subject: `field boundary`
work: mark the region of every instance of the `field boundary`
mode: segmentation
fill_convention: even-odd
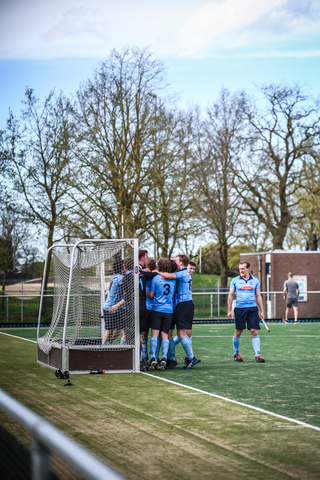
[[[284,420],[294,423],[302,427],[309,428],[320,432],[320,427],[314,426],[298,420],[278,414],[269,411],[258,407],[241,402],[216,394],[211,393],[200,389],[176,382],[162,377],[156,376],[146,372],[139,372],[144,375],[164,381],[172,384],[178,386],[183,387],[189,389],[198,393],[204,394],[222,400],[247,408]]]

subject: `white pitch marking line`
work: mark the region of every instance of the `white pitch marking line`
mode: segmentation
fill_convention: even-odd
[[[185,388],[216,398],[241,406],[275,417],[284,420],[297,424],[306,428],[314,429],[315,430],[320,431],[320,427],[317,427],[295,419],[278,414],[247,404],[230,399],[219,395],[204,391],[200,389],[175,382],[171,380],[160,377],[155,377],[154,375],[144,372],[140,372],[145,375],[179,386]]]
[[[21,337],[10,334],[4,333],[5,332],[0,332],[0,334],[15,338],[22,340],[28,341],[34,343],[38,343],[34,340],[28,339]]]

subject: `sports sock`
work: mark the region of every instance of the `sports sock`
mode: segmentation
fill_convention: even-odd
[[[240,344],[240,337],[233,337],[233,341],[234,355],[235,355],[239,354]]]
[[[158,337],[151,337],[150,342],[150,358],[156,358],[156,353]]]
[[[168,356],[169,343],[169,340],[167,339],[162,339],[161,345],[162,353],[162,358],[164,357],[166,360]]]
[[[157,342],[156,355],[155,357],[156,359],[159,358],[159,353],[161,345],[161,341],[160,337],[158,337]]]
[[[186,355],[189,360],[193,359],[194,355],[193,356],[193,351],[190,340],[188,336],[185,336],[181,338],[181,344],[185,351]]]
[[[260,353],[260,339],[257,335],[257,337],[252,337],[252,344],[255,352],[255,356],[258,356]]]
[[[172,337],[169,341],[169,350],[168,355],[170,360],[176,360],[175,355],[175,343],[173,338]]]
[[[176,346],[177,345],[181,342],[181,339],[176,335],[173,339],[173,340]]]

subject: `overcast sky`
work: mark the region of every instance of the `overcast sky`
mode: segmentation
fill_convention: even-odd
[[[91,76],[92,72],[109,54],[112,49],[132,45],[149,48],[168,68],[168,79],[174,91],[181,93],[181,104],[199,103],[204,106],[216,100],[222,87],[234,90],[245,88],[249,91],[254,89],[254,84],[299,82],[309,86],[312,93],[317,96],[320,92],[320,0],[102,0],[0,0],[0,128],[4,127],[9,108],[18,114],[23,99],[26,86],[34,88],[36,95],[43,99],[54,87],[67,95],[75,93],[80,82]]]

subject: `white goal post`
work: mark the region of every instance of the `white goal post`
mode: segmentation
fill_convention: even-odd
[[[54,276],[52,318],[51,323],[46,333],[41,335],[41,323],[43,310],[46,309],[46,298],[50,297],[42,284],[37,331],[38,363],[53,369],[77,373],[88,373],[95,370],[110,372],[138,372],[140,367],[139,314],[139,286],[138,239],[90,239],[78,241],[74,244],[57,244],[48,249],[43,270],[46,271],[49,255],[51,255]],[[115,312],[109,313],[110,304],[118,303],[121,298],[125,300]],[[128,273],[124,275],[123,265],[127,267]],[[109,302],[104,309],[106,298]]]

